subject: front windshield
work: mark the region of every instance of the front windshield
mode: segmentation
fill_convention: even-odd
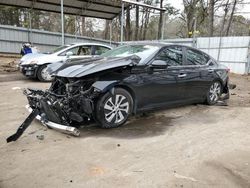
[[[160,47],[159,46],[149,45],[125,45],[127,46],[122,46],[109,51],[108,51],[100,56],[105,57],[125,57],[133,55],[133,54],[138,56],[141,58],[140,62],[141,62],[153,54],[157,51],[158,51]]]
[[[71,45],[63,45],[65,46],[61,46],[56,48],[49,53],[55,53],[60,51],[64,49],[69,47]]]

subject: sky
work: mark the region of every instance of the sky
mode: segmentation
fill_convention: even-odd
[[[167,0],[168,3],[174,7],[178,9],[183,10],[183,5],[182,0]]]

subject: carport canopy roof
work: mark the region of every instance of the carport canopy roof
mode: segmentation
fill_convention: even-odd
[[[65,0],[63,1],[64,13],[66,14],[75,15],[105,19],[112,19],[118,15],[120,13],[121,9],[121,1],[119,0],[97,0],[99,1],[93,0]],[[39,10],[44,11],[60,13],[61,11],[61,1],[59,0],[0,0],[0,4],[2,5],[6,5],[25,8],[31,8],[35,10]]]
[[[130,0],[63,0],[64,13],[66,14],[97,18],[111,20],[120,14],[122,9],[122,2],[124,2],[124,8],[127,9],[125,8],[131,4],[137,4],[137,2],[134,2]],[[0,5],[15,6],[15,7],[30,8],[36,10],[37,10],[60,13],[61,11],[61,1],[59,0],[0,0]],[[151,6],[143,4],[142,4],[138,6],[142,6],[144,5],[150,8],[161,10],[164,10],[162,9]]]

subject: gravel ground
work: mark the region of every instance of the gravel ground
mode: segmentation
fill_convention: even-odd
[[[81,137],[72,137],[41,126],[39,122],[35,121],[31,125],[17,142],[7,144],[5,140],[9,135],[13,134],[21,123],[28,115],[24,107],[27,102],[20,89],[26,87],[47,88],[49,84],[27,79],[18,73],[6,74],[0,74],[0,105],[1,109],[0,114],[1,123],[0,128],[0,188],[16,188],[23,187],[27,188],[42,187],[120,187],[190,187],[194,188],[219,187],[250,187],[250,76],[231,75],[231,82],[237,84],[237,88],[231,91],[231,97],[227,106],[217,106],[193,105],[151,113],[144,116],[133,117],[127,124],[119,128],[107,130],[92,126],[81,128]]]

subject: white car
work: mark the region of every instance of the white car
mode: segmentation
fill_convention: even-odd
[[[22,57],[20,61],[19,66],[20,70],[25,76],[33,78],[37,78],[41,81],[50,81],[53,79],[49,73],[48,74],[47,68],[49,64],[57,62],[64,62],[64,60],[70,56],[70,59],[79,58],[89,58],[93,56],[97,56],[111,49],[113,49],[109,46],[96,43],[73,43],[71,44],[66,45],[56,48],[53,52],[45,54],[39,53],[32,54],[28,54]]]

